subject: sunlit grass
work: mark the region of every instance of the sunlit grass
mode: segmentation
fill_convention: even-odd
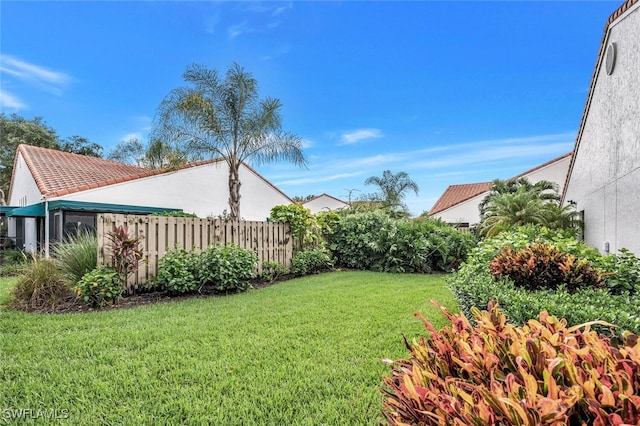
[[[91,313],[50,315],[0,311],[0,409],[67,410],[69,424],[265,424],[328,424],[378,424],[381,420],[381,376],[389,371],[380,359],[407,357],[401,336],[411,339],[423,333],[423,324],[412,315],[419,311],[439,326],[447,321],[428,300],[435,299],[455,312],[457,305],[442,276],[384,274],[365,272],[336,272],[288,281],[263,289],[227,297],[187,300],[134,308]],[[0,300],[11,281],[0,278]]]

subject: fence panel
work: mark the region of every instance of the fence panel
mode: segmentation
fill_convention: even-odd
[[[125,292],[130,293],[150,288],[149,280],[157,274],[158,262],[168,251],[178,245],[188,249],[200,251],[213,244],[233,244],[255,251],[258,257],[258,263],[256,273],[261,274],[263,261],[277,261],[290,268],[293,251],[293,242],[289,225],[280,223],[249,221],[224,221],[220,219],[183,218],[173,217],[114,214],[98,214],[97,221],[98,251],[98,264],[111,264],[111,257],[108,234],[114,226],[127,225],[130,237],[140,237],[144,263],[141,263],[137,273],[130,277],[125,286]]]

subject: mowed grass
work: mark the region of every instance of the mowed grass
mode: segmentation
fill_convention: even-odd
[[[410,339],[424,334],[424,325],[412,315],[420,311],[439,328],[447,319],[428,301],[432,298],[456,312],[456,303],[441,275],[403,275],[348,271],[311,276],[280,283],[270,287],[226,297],[192,299],[135,308],[78,314],[33,314],[0,310],[0,409],[56,410],[68,416],[67,424],[116,424],[339,425],[377,424],[381,422],[381,376],[389,374],[389,367],[381,362],[382,358],[404,358],[409,354],[403,344],[403,335]],[[6,300],[7,289],[14,279],[0,279],[0,300]]]

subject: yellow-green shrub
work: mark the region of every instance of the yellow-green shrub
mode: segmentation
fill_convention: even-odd
[[[454,315],[441,308],[452,324],[438,331],[420,315],[430,335],[406,346],[411,352],[410,358],[392,362],[392,376],[384,378],[384,415],[389,424],[458,425],[547,425],[582,424],[597,425],[640,424],[640,344],[636,335],[625,333],[619,341],[611,341],[591,330],[589,324],[567,328],[566,322],[541,312],[538,320],[531,320],[521,328],[509,324],[493,302],[487,311],[473,310],[476,327],[463,315]]]

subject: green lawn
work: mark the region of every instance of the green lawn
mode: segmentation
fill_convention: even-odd
[[[397,275],[366,272],[334,272],[280,283],[270,287],[227,297],[188,300],[134,308],[79,314],[32,314],[0,310],[0,411],[0,416],[17,409],[68,416],[67,424],[222,424],[307,425],[377,424],[381,422],[381,376],[390,370],[380,359],[407,357],[402,341],[403,334],[410,338],[423,334],[424,326],[412,314],[420,311],[437,326],[445,325],[446,319],[428,300],[435,299],[452,310],[456,310],[456,303],[441,275]],[[0,300],[6,300],[7,288],[14,279],[0,279]]]

